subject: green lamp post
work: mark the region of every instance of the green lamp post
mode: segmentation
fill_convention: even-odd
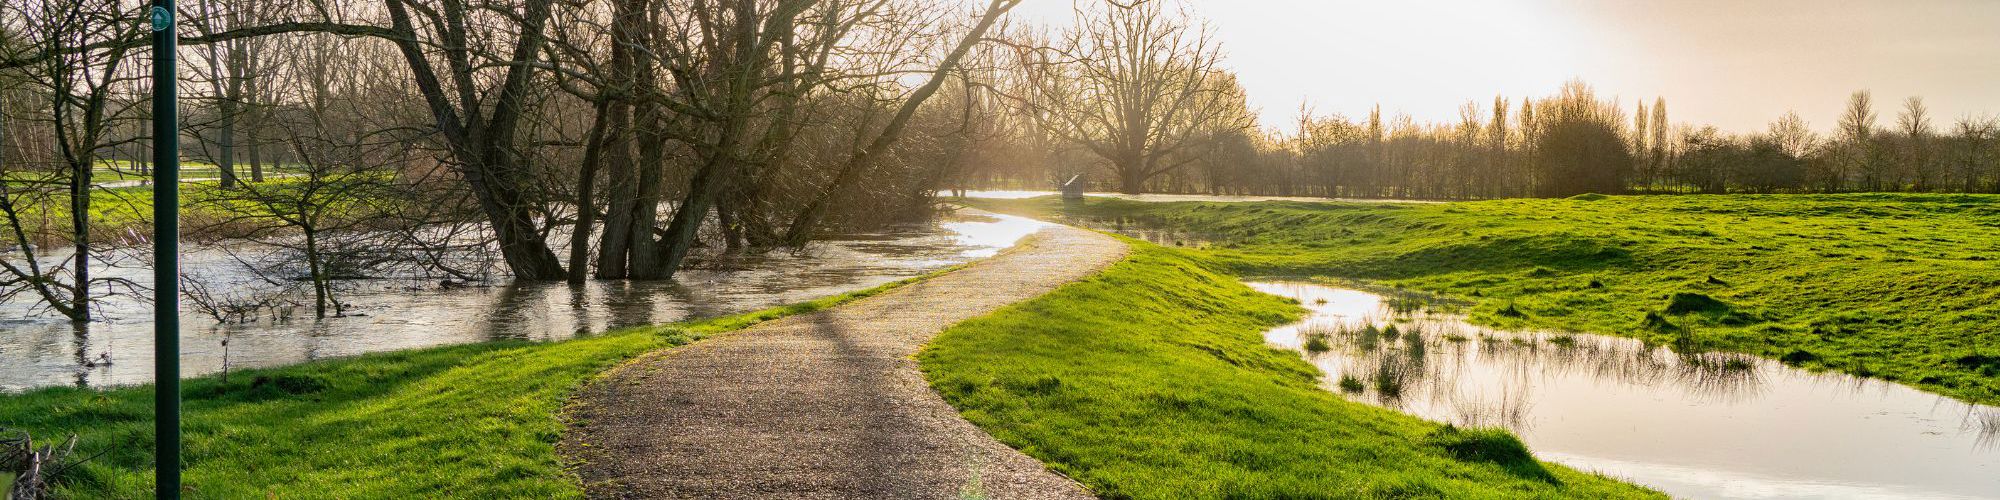
[[[181,465],[178,279],[178,234],[179,178],[176,61],[177,34],[173,0],[154,0],[150,12],[150,26],[153,37],[153,86],[152,109],[154,152],[153,191],[155,279],[155,338],[156,499],[179,499],[181,489]]]

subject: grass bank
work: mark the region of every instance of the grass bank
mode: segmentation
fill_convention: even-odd
[[[918,356],[931,384],[966,417],[997,437],[1110,498],[1549,497],[1604,498],[1659,496],[1635,486],[1534,460],[1515,437],[1499,431],[1453,429],[1379,408],[1351,402],[1317,387],[1318,373],[1297,354],[1266,347],[1259,332],[1302,313],[1296,304],[1246,288],[1205,259],[1180,251],[1134,242],[1134,253],[1102,274],[946,330]]]
[[[1859,195],[1585,196],[1569,199],[1525,199],[1437,204],[1288,203],[1142,203],[1094,199],[1076,206],[1050,199],[973,201],[990,210],[1174,228],[1213,242],[1197,252],[1237,273],[1336,276],[1418,289],[1470,301],[1473,321],[1501,327],[1541,327],[1630,336],[1668,344],[1757,354],[1799,366],[1882,378],[1981,403],[2000,403],[2000,261],[2000,195]]]
[[[893,288],[901,283],[800,304],[704,321],[624,330],[593,337],[553,343],[495,342],[366,355],[280,368],[237,371],[225,382],[213,376],[184,382],[186,491],[190,498],[581,498],[581,486],[557,456],[555,445],[565,428],[561,413],[568,396],[599,373],[628,358],[784,316],[817,310]],[[64,498],[151,498],[152,388],[136,387],[100,391],[63,388],[0,396],[0,427],[25,430],[44,440],[75,432],[81,437],[77,455],[98,457],[61,479],[57,493]]]

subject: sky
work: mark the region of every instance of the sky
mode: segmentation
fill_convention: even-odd
[[[1207,21],[1225,50],[1224,65],[1238,74],[1266,127],[1291,130],[1303,102],[1317,113],[1362,117],[1378,102],[1387,116],[1405,112],[1419,121],[1456,121],[1459,107],[1470,99],[1489,109],[1496,94],[1512,99],[1550,95],[1564,82],[1577,77],[1594,86],[1601,98],[1618,98],[1628,113],[1637,99],[1665,98],[1670,121],[1712,125],[1729,132],[1758,132],[1787,110],[1798,112],[1816,130],[1832,129],[1849,93],[1871,89],[1882,126],[1891,124],[1905,97],[1922,96],[1940,130],[1962,116],[2000,116],[2000,0],[1184,0],[1190,11]],[[1025,0],[1015,13],[1017,20],[1066,25],[1073,18],[1072,0]]]

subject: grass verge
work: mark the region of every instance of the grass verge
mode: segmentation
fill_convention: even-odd
[[[1297,304],[1249,289],[1206,260],[1178,251],[1134,241],[1133,254],[1101,274],[946,330],[918,356],[931,384],[968,419],[995,436],[1109,498],[1644,497],[1659,495],[1632,485],[1534,460],[1513,436],[1499,431],[1453,429],[1387,410],[1345,400],[1318,387],[1316,370],[1294,353],[1265,346],[1259,332],[1301,314]]]
[[[581,498],[581,486],[560,460],[554,447],[565,427],[561,409],[579,385],[625,359],[780,317],[819,310],[909,283],[915,279],[810,302],[708,320],[623,330],[602,335],[552,343],[504,341],[375,354],[284,367],[235,372],[226,382],[211,376],[184,382],[185,484],[190,498]],[[73,432],[80,436],[79,456],[97,456],[59,481],[59,498],[147,498],[152,496],[152,387],[103,390],[57,388],[0,396],[0,426],[29,431],[43,440]]]
[[[1504,200],[1435,204],[1303,203],[1146,203],[1094,199],[1070,206],[1053,199],[979,200],[968,203],[997,211],[1073,218],[1184,231],[1211,243],[1194,251],[1240,274],[1333,276],[1417,289],[1468,301],[1473,322],[1506,328],[1537,327],[1620,335],[1686,348],[1735,351],[1768,357],[1802,367],[1876,377],[1979,403],[2000,404],[2000,224],[2000,195],[1851,194],[1825,195],[1626,196]]]

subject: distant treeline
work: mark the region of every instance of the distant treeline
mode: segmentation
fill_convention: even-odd
[[[1570,82],[1552,96],[1515,101],[1499,96],[1490,104],[1467,102],[1454,123],[1419,123],[1407,116],[1384,118],[1378,109],[1359,119],[1306,112],[1293,133],[1260,133],[1252,126],[1211,134],[1200,155],[1144,181],[1144,191],[1193,193],[1454,199],[1573,195],[1583,193],[1799,193],[1889,191],[2000,193],[2000,119],[1967,116],[1941,126],[1918,96],[1904,100],[1885,124],[1869,91],[1854,92],[1830,134],[1817,133],[1793,111],[1784,114],[1759,133],[1731,134],[1712,127],[1671,122],[1665,100],[1641,101],[1629,112],[1617,103],[1599,99],[1585,82]],[[1127,190],[1111,171],[1095,172],[1089,166],[1102,162],[1087,155],[1054,155],[1059,164],[995,163],[964,178],[969,187],[1043,187],[1047,180],[1085,171],[1097,190]]]

